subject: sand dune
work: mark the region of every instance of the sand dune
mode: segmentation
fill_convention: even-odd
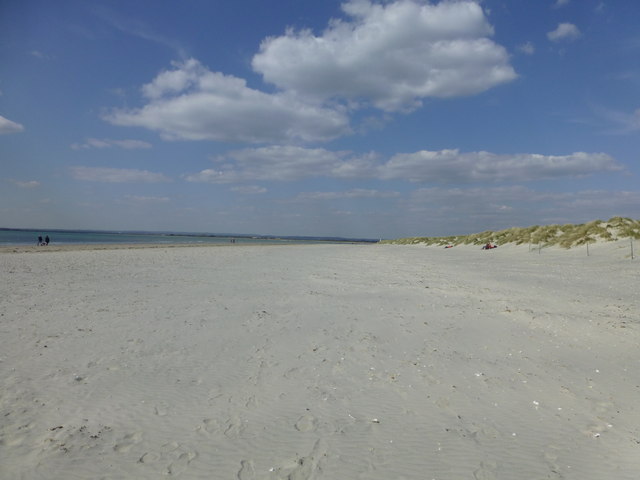
[[[450,248],[386,245],[312,245],[45,251],[0,253],[0,383],[0,478],[21,479],[285,479],[637,479],[640,468],[640,314],[637,260],[630,260],[624,242],[591,245],[589,257],[583,249],[529,251],[526,245],[485,251],[466,246]]]

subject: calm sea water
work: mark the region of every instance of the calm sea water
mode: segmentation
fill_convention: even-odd
[[[25,245],[37,245],[38,236],[44,237],[48,235],[50,239],[50,245],[75,244],[139,244],[143,243],[150,244],[229,244],[232,240],[236,243],[270,244],[277,243],[286,244],[317,243],[323,241],[358,241],[360,240],[337,239],[304,238],[292,237],[280,238],[237,236],[214,236],[194,234],[159,233],[104,232],[96,232],[60,230],[47,231],[21,230],[0,230],[0,246]]]

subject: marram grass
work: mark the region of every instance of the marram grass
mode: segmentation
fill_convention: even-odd
[[[550,225],[544,226],[516,227],[498,231],[487,231],[468,235],[440,237],[413,237],[382,241],[382,243],[399,244],[452,245],[483,245],[490,242],[498,245],[511,244],[530,244],[543,247],[554,246],[569,248],[599,241],[611,241],[626,238],[640,239],[640,220],[623,217],[614,217],[606,221],[596,220],[583,224]]]

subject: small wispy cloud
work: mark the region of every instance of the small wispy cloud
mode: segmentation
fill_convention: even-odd
[[[321,192],[309,192],[301,193],[298,197],[298,199],[305,200],[331,200],[361,198],[394,198],[400,195],[398,192],[392,191],[381,191],[370,189],[353,189],[347,191],[337,192],[339,191]]]
[[[531,55],[535,53],[535,48],[531,41],[529,41],[525,43],[518,46],[517,48],[520,52],[525,54],[527,55]]]
[[[33,50],[28,53],[32,56],[42,60],[50,60],[51,58],[50,56],[38,50]]]
[[[70,145],[73,150],[91,149],[94,148],[102,149],[100,148],[109,148],[116,147],[126,149],[147,149],[153,146],[149,143],[144,141],[128,139],[121,140],[89,138],[83,143],[74,143]]]
[[[612,134],[627,134],[640,131],[640,107],[631,113],[611,110],[601,110],[603,116],[609,123],[615,125],[615,127],[606,132]]]
[[[581,33],[577,26],[571,23],[560,23],[555,30],[548,32],[547,36],[549,40],[554,42],[565,41],[571,41],[575,40],[581,36]]]
[[[570,2],[570,0],[556,0],[556,1],[553,7],[556,8],[560,8],[569,4]]]
[[[166,36],[155,31],[145,23],[134,18],[126,17],[119,15],[115,11],[103,6],[94,5],[94,13],[107,23],[112,27],[125,33],[166,47],[172,50],[181,58],[185,58],[188,56],[185,48],[183,44],[177,40]]]
[[[94,167],[75,166],[70,168],[72,177],[77,180],[98,182],[111,183],[158,183],[172,181],[163,174],[143,170]]]
[[[29,181],[25,181],[13,180],[12,178],[11,183],[12,183],[21,188],[35,188],[40,186],[42,184],[38,181],[34,180]]]
[[[147,196],[129,195],[125,195],[124,200],[126,203],[139,204],[137,205],[155,204],[167,203],[170,202],[170,198],[165,196],[160,197],[158,196]]]
[[[262,194],[267,192],[267,189],[263,187],[259,186],[238,186],[236,187],[232,187],[231,190],[237,193],[245,194],[250,195]]]
[[[10,120],[0,115],[0,134],[10,134],[19,133],[25,130],[24,126],[16,122]]]

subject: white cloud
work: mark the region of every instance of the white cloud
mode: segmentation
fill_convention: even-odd
[[[35,188],[40,186],[41,184],[40,182],[35,180],[27,181],[10,180],[12,183],[21,188]]]
[[[12,121],[0,115],[0,134],[10,134],[19,133],[24,131],[24,126],[18,123]]]
[[[170,198],[165,196],[161,197],[155,196],[145,196],[129,195],[125,195],[124,199],[128,203],[136,204],[141,205],[166,203],[170,202]]]
[[[380,168],[380,177],[384,179],[401,179],[416,182],[443,183],[493,182],[504,181],[527,181],[565,177],[578,177],[605,171],[615,171],[623,169],[611,156],[603,153],[589,153],[579,152],[560,156],[533,154],[500,155],[488,152],[477,152],[461,153],[457,149],[436,151],[423,151],[407,154],[397,154]]]
[[[231,190],[237,193],[248,195],[253,195],[266,193],[267,189],[263,187],[259,186],[251,185],[253,186],[240,186],[232,187]]]
[[[372,175],[375,167],[370,156],[350,158],[348,152],[334,152],[323,149],[312,149],[293,146],[271,146],[253,149],[246,149],[229,152],[225,157],[218,159],[219,167],[204,170],[196,174],[185,177],[187,181],[214,183],[228,183],[250,181],[293,181],[311,177],[361,178]]]
[[[75,180],[102,182],[109,183],[124,183],[128,182],[141,183],[152,183],[167,182],[171,179],[160,173],[149,172],[145,170],[92,167],[77,166],[70,168],[72,176]]]
[[[399,192],[391,191],[383,191],[368,189],[354,189],[340,192],[336,191],[324,192],[308,192],[302,193],[296,197],[300,200],[335,200],[340,199],[369,198],[367,199],[376,198],[396,198],[400,196]]]
[[[580,37],[581,33],[577,27],[573,24],[569,23],[560,23],[556,29],[546,34],[549,40],[556,42],[564,40],[574,40]]]
[[[29,52],[29,54],[39,59],[44,60],[50,60],[52,57],[38,50],[33,50]]]
[[[106,120],[117,125],[142,127],[160,132],[164,139],[207,140],[260,143],[269,142],[325,141],[350,133],[347,116],[344,109],[336,107],[331,109],[305,103],[285,93],[268,94],[249,88],[244,80],[208,70],[194,58],[181,63],[175,63],[173,70],[162,72],[150,83],[144,86],[142,90],[149,103],[141,108],[130,110],[116,110],[105,116]]]
[[[97,148],[104,148],[119,147],[125,149],[147,149],[153,146],[149,143],[144,141],[128,139],[122,140],[102,139],[88,138],[83,144],[75,143],[71,144],[71,148],[75,150]]]
[[[535,49],[534,45],[530,42],[525,42],[527,43],[522,44],[517,47],[519,51],[525,54],[530,55],[534,54],[535,53]]]
[[[570,0],[556,0],[555,5],[554,3],[554,8],[560,8],[569,4],[570,2]]]
[[[386,111],[410,110],[419,107],[424,97],[453,97],[478,93],[517,78],[510,64],[506,50],[488,38],[494,32],[478,3],[474,1],[444,1],[434,5],[413,0],[405,0],[381,4],[373,3],[368,0],[351,0],[342,5],[350,21],[333,21],[320,37],[307,30],[299,31],[288,30],[284,36],[268,38],[262,44],[259,52],[253,59],[252,66],[268,81],[283,89],[320,99],[338,98],[353,101],[365,100]]]
[[[297,181],[305,178],[318,177],[345,179],[373,179],[445,184],[472,183],[518,182],[573,177],[581,177],[602,172],[621,171],[622,167],[608,154],[577,152],[568,155],[551,155],[529,154],[500,155],[489,152],[461,152],[457,149],[396,154],[384,163],[375,152],[355,157],[351,152],[335,152],[323,149],[314,149],[291,146],[272,146],[233,151],[215,160],[216,167],[203,170],[198,173],[184,176],[187,181],[219,184],[264,181]]]
[[[618,126],[617,128],[609,133],[624,134],[640,131],[640,108],[631,113],[621,112],[617,111],[603,110],[603,114],[608,121]]]

